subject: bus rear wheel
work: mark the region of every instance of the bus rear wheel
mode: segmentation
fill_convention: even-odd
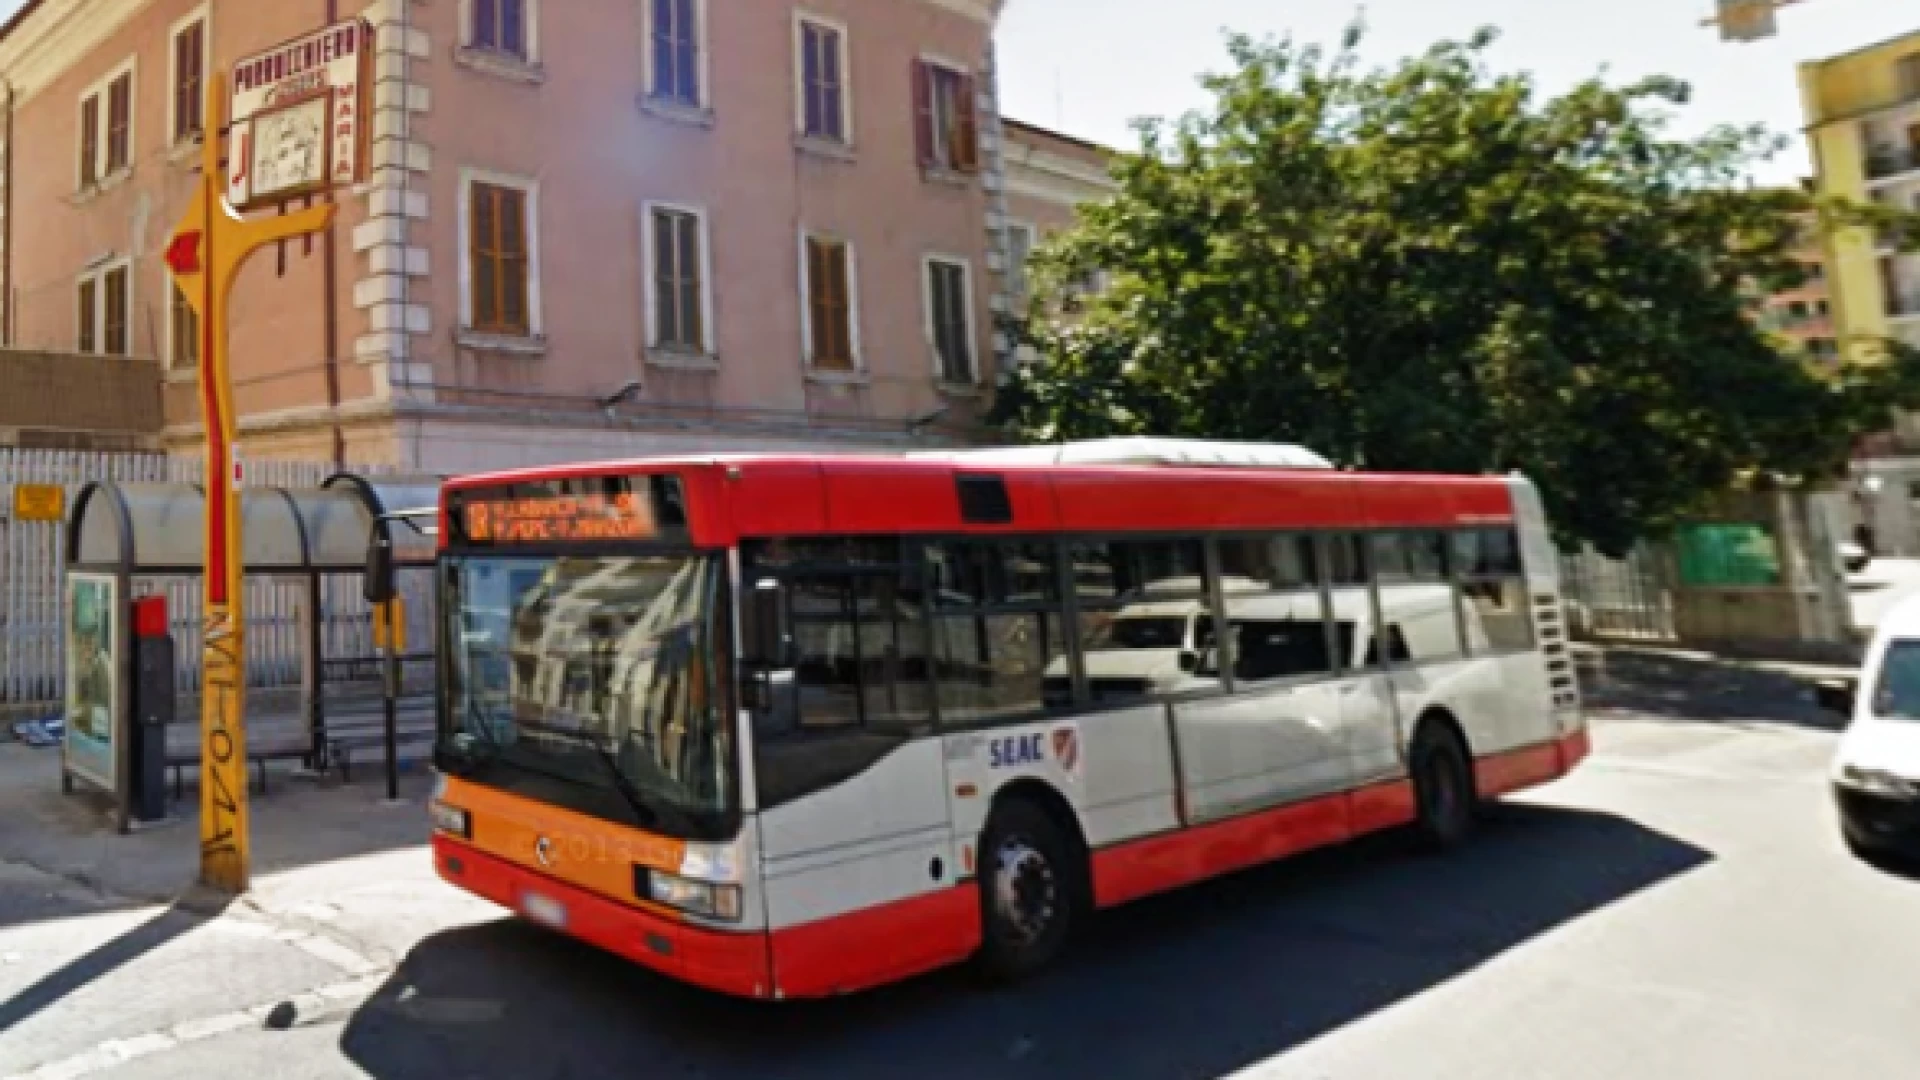
[[[1460,847],[1470,839],[1477,814],[1476,799],[1470,758],[1461,740],[1446,723],[1430,720],[1420,724],[1410,751],[1410,766],[1416,801],[1416,831],[1423,847],[1436,851],[1447,851]]]
[[[997,806],[990,818],[982,840],[979,876],[983,930],[980,964],[989,977],[1003,981],[1018,980],[1046,966],[1063,951],[1075,918],[1077,906],[1072,847],[1050,816],[1027,800],[1016,799]]]

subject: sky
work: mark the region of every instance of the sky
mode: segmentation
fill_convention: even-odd
[[[1354,15],[1363,13],[1371,30],[1361,52],[1368,63],[1384,64],[1421,51],[1438,40],[1465,38],[1482,25],[1502,31],[1491,60],[1500,69],[1533,71],[1546,91],[1560,90],[1604,71],[1611,81],[1624,82],[1649,74],[1670,74],[1693,84],[1693,103],[1680,115],[1681,131],[1691,134],[1719,123],[1759,123],[1796,137],[1791,147],[1755,175],[1763,183],[1788,183],[1813,171],[1803,139],[1796,65],[1920,29],[1920,0],[1808,0],[1779,12],[1779,37],[1752,44],[1724,43],[1714,28],[1697,25],[1714,10],[1712,0],[1370,0],[1009,0],[999,39],[1000,88],[1007,116],[1118,147],[1137,145],[1128,123],[1137,116],[1173,117],[1207,103],[1196,77],[1227,65],[1222,35],[1229,29],[1258,37],[1287,35],[1333,47]]]

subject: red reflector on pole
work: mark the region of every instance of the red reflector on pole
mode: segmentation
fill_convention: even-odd
[[[175,274],[182,275],[197,273],[201,271],[200,251],[201,231],[190,231],[177,234],[169,244],[164,255],[164,261]]]

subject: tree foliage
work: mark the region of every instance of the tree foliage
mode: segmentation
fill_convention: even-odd
[[[1804,213],[1837,228],[1881,212],[1815,203],[1798,190],[1753,190],[1741,177],[1782,145],[1759,128],[1722,128],[1691,140],[1672,134],[1673,108],[1688,99],[1685,85],[1662,77],[1617,87],[1596,79],[1549,98],[1525,75],[1492,73],[1484,60],[1491,30],[1381,70],[1362,70],[1355,53],[1364,30],[1356,24],[1334,52],[1294,42],[1230,38],[1233,70],[1205,80],[1215,104],[1176,123],[1143,122],[1141,150],[1117,161],[1118,197],[1083,209],[1080,224],[1037,256],[1034,306],[1009,324],[1043,361],[1014,373],[995,415],[1014,434],[1046,440],[1140,433],[1303,443],[1345,465],[1387,470],[1527,472],[1540,486],[1562,537],[1618,552],[1750,472],[1804,479],[1835,475],[1857,435],[1885,427],[1890,407],[1920,405],[1920,356],[1891,346],[1824,370],[1780,346],[1750,319],[1749,298],[1797,282]],[[1098,270],[1106,287],[1084,297],[1071,284]],[[1912,221],[1880,216],[1874,222],[1911,230]]]

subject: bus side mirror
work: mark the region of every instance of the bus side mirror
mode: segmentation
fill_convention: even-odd
[[[372,604],[381,604],[392,600],[396,594],[391,539],[383,525],[376,525],[374,535],[369,543],[363,588],[365,600]]]

